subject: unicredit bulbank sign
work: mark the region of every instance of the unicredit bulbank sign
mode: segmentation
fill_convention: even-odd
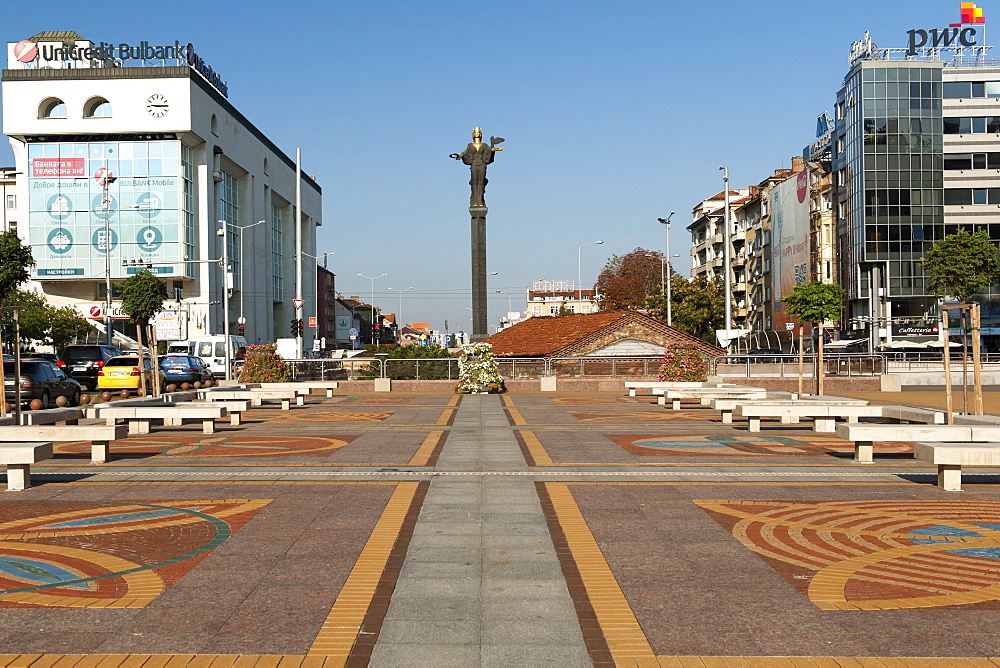
[[[44,42],[37,44],[29,40],[23,40],[11,45],[10,53],[12,60],[24,67],[53,67],[53,63],[76,62],[85,67],[96,66],[116,61],[177,59],[186,61],[224,95],[228,97],[228,85],[195,51],[194,47],[191,43],[183,44],[177,40],[173,44],[155,45],[142,41],[137,44],[121,43],[117,44],[102,42],[95,44],[88,42],[79,42],[75,44],[64,44],[60,42]]]

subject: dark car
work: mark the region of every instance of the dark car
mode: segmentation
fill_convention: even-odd
[[[60,360],[58,356],[52,353],[31,353],[28,355],[22,356],[26,358],[29,357],[35,359],[43,359],[51,362],[59,366],[59,362]]]
[[[165,384],[176,384],[214,381],[214,373],[200,357],[174,354],[159,357],[159,365],[164,377]]]
[[[69,377],[55,364],[47,360],[28,358],[20,362],[20,397],[23,404],[35,399],[41,399],[44,408],[51,407],[58,396],[66,397],[70,406],[80,405],[81,387],[77,381]],[[3,361],[5,395],[7,403],[15,403],[15,361]]]
[[[98,372],[109,359],[124,354],[117,346],[97,345],[72,345],[66,347],[63,351],[59,366],[71,377],[87,388],[92,389],[97,387]]]

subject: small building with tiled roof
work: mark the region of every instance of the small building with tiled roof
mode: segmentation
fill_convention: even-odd
[[[638,356],[661,355],[669,344],[678,342],[695,343],[709,356],[722,355],[723,350],[698,338],[669,326],[639,311],[610,311],[598,313],[529,318],[489,337],[485,341],[492,344],[496,357],[515,358],[527,358],[591,356]]]

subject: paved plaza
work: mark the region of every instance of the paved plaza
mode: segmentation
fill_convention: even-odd
[[[32,489],[0,495],[0,666],[307,666],[872,665],[1000,665],[1000,615],[1000,474],[999,470],[969,469],[961,493],[936,488],[936,468],[913,459],[911,442],[877,442],[874,465],[853,462],[853,444],[803,425],[764,420],[761,432],[749,433],[745,420],[723,425],[719,412],[690,402],[677,411],[622,394],[516,393],[484,396],[414,393],[311,396],[304,407],[253,409],[238,427],[219,419],[215,434],[203,434],[200,426],[162,426],[114,443],[109,464],[90,464],[88,443],[58,443],[54,458],[32,468]],[[935,405],[939,392],[881,395],[895,403]]]

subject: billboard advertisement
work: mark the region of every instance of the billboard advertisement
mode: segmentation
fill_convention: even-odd
[[[29,144],[28,186],[29,194],[29,240],[36,263],[32,273],[38,278],[105,278],[106,254],[110,254],[112,278],[121,278],[135,272],[138,268],[121,266],[123,258],[144,258],[156,263],[150,271],[162,275],[180,275],[185,270],[181,260],[183,213],[180,209],[183,187],[180,171],[178,141],[123,141],[119,142],[70,142]],[[105,186],[109,173],[116,178],[108,185],[105,199]]]
[[[791,295],[793,287],[809,282],[809,172],[804,170],[777,185],[770,193],[772,240],[772,266],[771,270],[773,310],[772,330],[782,329],[785,323],[798,321],[786,313],[782,302],[783,298]]]

